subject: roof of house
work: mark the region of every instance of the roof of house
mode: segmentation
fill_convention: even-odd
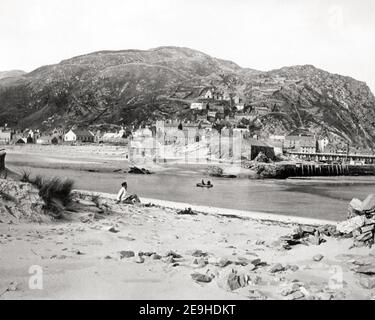
[[[75,136],[88,136],[92,137],[94,136],[93,133],[92,133],[88,130],[82,129],[80,130],[72,130],[73,133],[77,135]]]

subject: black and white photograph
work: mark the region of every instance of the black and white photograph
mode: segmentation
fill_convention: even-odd
[[[0,300],[118,300],[145,301],[135,312],[141,316],[159,315],[169,318],[185,315],[236,315],[236,301],[267,300],[375,300],[375,29],[375,2],[371,0],[136,0],[0,0]],[[185,301],[184,308],[173,307],[172,301]],[[163,300],[163,307],[151,302]],[[202,303],[190,305],[188,300]]]

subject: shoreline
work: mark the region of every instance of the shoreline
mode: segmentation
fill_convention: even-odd
[[[73,203],[64,220],[52,220],[40,221],[33,218],[44,217],[43,211],[36,210],[25,216],[22,209],[15,218],[5,210],[0,211],[0,243],[2,250],[0,261],[0,300],[19,299],[187,299],[193,296],[200,300],[213,299],[228,300],[235,299],[290,300],[373,299],[374,293],[372,283],[366,282],[371,278],[357,271],[355,263],[375,263],[375,251],[366,247],[352,247],[353,239],[332,237],[321,233],[319,242],[314,241],[315,237],[310,235],[295,243],[286,242],[295,232],[298,222],[289,216],[280,224],[280,217],[253,212],[251,216],[229,215],[226,209],[212,207],[190,206],[201,211],[196,215],[180,215],[177,208],[186,208],[186,203],[143,198],[142,202],[152,201],[155,205],[143,206],[114,203],[115,194],[101,193],[74,189]],[[31,204],[39,200],[38,193],[32,186],[15,182],[9,189],[20,195],[21,203],[17,204],[5,199],[6,204],[22,208],[26,204],[31,211],[36,209]],[[30,266],[38,266],[43,273],[43,290],[30,289]],[[306,232],[310,234],[311,227],[305,227]],[[335,282],[331,281],[336,273]],[[94,199],[95,194],[101,197]]]
[[[189,203],[172,201],[150,198],[140,197],[141,203],[145,204],[147,203],[151,203],[158,207],[174,209],[175,210],[182,210],[190,207],[195,212],[204,214],[229,217],[259,221],[272,222],[280,223],[290,225],[292,224],[318,226],[327,225],[335,225],[340,221],[335,221],[322,219],[308,218],[261,212],[216,207],[199,205],[194,205]],[[116,195],[108,193],[76,189],[73,191],[85,195],[95,195],[112,200],[116,200]]]

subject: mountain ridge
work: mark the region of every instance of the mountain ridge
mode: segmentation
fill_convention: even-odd
[[[103,50],[65,59],[59,63],[40,67],[30,72],[13,77],[0,79],[0,125],[5,122],[21,127],[46,126],[96,125],[101,123],[130,124],[138,125],[145,122],[171,117],[191,119],[192,115],[189,104],[199,98],[199,93],[203,88],[212,86],[244,97],[248,104],[262,106],[270,111],[267,115],[257,117],[252,124],[252,128],[267,134],[285,133],[302,126],[319,135],[329,135],[362,147],[373,148],[375,139],[375,97],[366,83],[347,76],[333,74],[309,64],[284,67],[267,71],[261,71],[242,67],[232,61],[216,58],[202,52],[184,47],[165,46],[144,50],[133,49],[123,50]]]

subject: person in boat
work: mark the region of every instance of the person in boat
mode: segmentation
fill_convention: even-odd
[[[121,188],[118,193],[116,203],[124,203],[133,204],[137,202],[139,203],[140,201],[139,197],[136,195],[132,195],[127,192],[127,182],[124,182],[121,184]]]
[[[203,178],[201,184],[204,185],[205,185],[204,179]]]
[[[207,185],[210,186],[211,186],[211,182],[209,181],[207,181]]]

